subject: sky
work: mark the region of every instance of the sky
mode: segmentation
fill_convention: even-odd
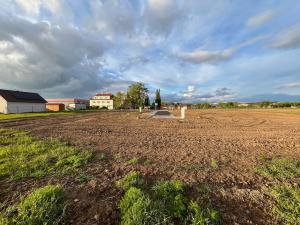
[[[61,98],[65,97],[88,98],[98,92],[109,92],[126,91],[128,86],[134,82],[144,82],[149,89],[152,99],[156,89],[160,89],[163,101],[185,102],[189,103],[202,102],[275,100],[282,101],[300,101],[300,1],[288,0],[124,0],[1,0],[0,9],[0,88],[37,92],[46,98]]]

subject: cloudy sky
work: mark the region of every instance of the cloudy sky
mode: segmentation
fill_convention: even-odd
[[[96,92],[114,92],[126,89],[129,84],[136,81],[144,82],[152,94],[156,88],[160,88],[164,100],[192,102],[200,101],[265,100],[300,100],[300,1],[288,0],[135,0],[1,0],[0,9],[0,88],[33,91],[39,92],[45,97],[80,97],[87,98]]]

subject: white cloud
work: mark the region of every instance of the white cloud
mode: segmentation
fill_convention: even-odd
[[[258,36],[246,41],[239,44],[231,48],[228,48],[223,50],[217,51],[197,50],[193,52],[179,54],[179,57],[190,62],[198,64],[205,63],[213,63],[221,61],[230,59],[233,55],[234,53],[240,49],[249,45],[255,44],[257,42],[266,38],[268,36]]]
[[[257,27],[262,25],[266,23],[272,19],[275,15],[275,12],[272,10],[268,10],[266,11],[265,11],[260,14],[253,17],[249,18],[247,22],[247,26],[252,27]]]
[[[196,87],[192,85],[190,85],[187,87],[187,91],[183,93],[183,96],[186,97],[191,98],[196,91]]]
[[[174,24],[179,21],[182,15],[176,0],[148,0],[148,7],[146,10],[145,15],[146,25],[148,25],[150,29],[151,30],[155,32],[167,33],[171,31],[172,31]]]
[[[43,8],[50,11],[52,13],[58,13],[61,9],[61,5],[62,1],[58,0],[15,0],[18,6],[22,8],[28,15],[35,16],[39,15],[42,8]]]
[[[31,14],[38,15],[40,10],[41,2],[42,4],[41,0],[16,0],[16,2],[26,13]]]
[[[180,55],[181,58],[194,63],[202,63],[206,62],[207,63],[211,63],[219,61],[228,59],[232,56],[235,51],[235,49],[226,49],[222,51],[209,51],[199,50],[192,52],[188,53],[184,53]]]
[[[281,85],[274,87],[277,89],[300,89],[300,82],[291,82],[293,83],[289,83]]]
[[[300,23],[298,23],[279,33],[275,38],[270,45],[269,45],[266,47],[273,48],[292,48],[296,47],[300,45]]]

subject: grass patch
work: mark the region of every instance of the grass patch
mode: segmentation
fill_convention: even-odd
[[[116,182],[117,187],[124,189],[122,190],[127,190],[131,188],[132,187],[140,187],[143,183],[143,181],[139,173],[135,171],[131,171],[133,172],[128,173],[124,178]]]
[[[178,167],[180,171],[183,171],[181,170],[190,172],[193,171],[203,170],[206,168],[201,164],[185,164],[187,165],[182,165]]]
[[[162,225],[181,224],[185,225],[190,224],[195,225],[218,224],[220,220],[219,213],[211,208],[209,207],[201,207],[196,202],[188,200],[186,193],[186,187],[179,181],[160,181],[145,191],[137,187],[139,185],[128,185],[128,188],[123,197],[119,203],[119,207],[121,212],[121,225]],[[131,175],[127,177],[133,177]]]
[[[123,158],[121,154],[120,153],[116,153],[118,154],[113,155],[113,159],[117,162],[122,162],[123,160]]]
[[[133,159],[128,160],[125,164],[126,165],[135,165],[139,163],[140,162],[140,158],[136,157],[131,158]]]
[[[69,111],[65,111],[63,112],[50,112],[32,113],[27,113],[9,114],[0,114],[0,120],[4,120],[19,119],[25,118],[38,117],[43,117],[59,115],[71,115],[75,114],[75,112]]]
[[[212,159],[210,163],[210,167],[214,170],[218,169],[219,167],[218,161],[214,159]]]
[[[277,186],[273,187],[270,191],[271,196],[275,199],[276,203],[276,205],[274,208],[274,214],[277,215],[280,220],[286,225],[293,225],[300,224],[300,188],[298,187],[293,187],[288,185],[284,185],[282,186]]]
[[[212,188],[207,184],[205,183],[200,184],[197,188],[197,192],[203,196],[205,197],[209,197],[212,192]]]
[[[107,156],[103,153],[98,153],[100,154],[96,154],[94,158],[98,161],[103,161],[107,159]]]
[[[77,181],[79,183],[84,183],[89,181],[95,178],[94,177],[94,176],[88,174],[82,171],[75,177],[75,181]]]
[[[63,142],[56,140],[39,140],[29,135],[27,132],[8,129],[0,129],[0,177],[6,177],[8,176],[12,179],[19,179],[27,177],[40,177],[54,173],[62,173],[62,174],[74,171],[75,169],[84,164],[92,157],[92,153],[85,151],[81,151],[78,149]]]
[[[294,160],[278,158],[272,158],[270,159],[261,157],[261,161],[263,162],[263,166],[261,167],[256,168],[256,172],[257,172],[261,175],[268,178],[273,178],[281,180],[285,180],[294,178],[300,176],[300,160]]]
[[[50,225],[55,225],[59,224],[63,217],[65,208],[65,196],[64,192],[62,188],[58,186],[49,185],[42,188],[37,189],[30,194],[26,197],[22,199],[20,203],[4,213],[0,215],[0,224],[11,225],[33,225],[37,224]]]
[[[290,179],[299,178],[300,174],[300,160],[293,160],[281,158],[272,158],[260,157],[259,160],[263,162],[263,166],[256,169],[257,172],[263,176],[271,179],[275,179],[281,183],[275,186],[268,190],[270,196],[274,199],[276,204],[273,206],[274,210],[274,216],[283,222],[281,224],[289,225],[300,224],[300,188],[296,187],[284,182],[288,182],[293,181]]]

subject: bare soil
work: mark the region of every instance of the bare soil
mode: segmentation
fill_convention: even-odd
[[[84,182],[79,182],[76,175],[60,177],[46,177],[42,179],[27,179],[20,181],[12,181],[8,179],[0,179],[0,200],[4,205],[14,203],[23,194],[46,183],[59,183],[65,187],[69,196],[66,224],[119,224],[119,218],[117,204],[123,193],[115,185],[115,181],[121,178],[128,172],[132,170],[140,171],[149,183],[161,179],[179,179],[190,186],[190,196],[204,203],[210,203],[221,212],[222,224],[279,224],[272,215],[271,205],[272,201],[265,193],[265,189],[272,185],[270,181],[255,173],[255,167],[259,165],[259,156],[280,156],[290,158],[300,158],[300,110],[295,109],[233,110],[215,110],[187,110],[186,120],[170,119],[156,119],[136,113],[120,112],[110,112],[88,113],[69,116],[43,117],[12,121],[0,121],[0,127],[20,129],[31,131],[33,135],[42,138],[59,138],[77,146],[82,149],[93,151],[96,155],[102,153],[106,154],[106,159],[102,160],[95,159],[82,169],[90,178]],[[202,183],[209,186],[212,192],[210,198],[196,191]],[[131,165],[126,162],[134,157],[141,159],[137,164]]]

